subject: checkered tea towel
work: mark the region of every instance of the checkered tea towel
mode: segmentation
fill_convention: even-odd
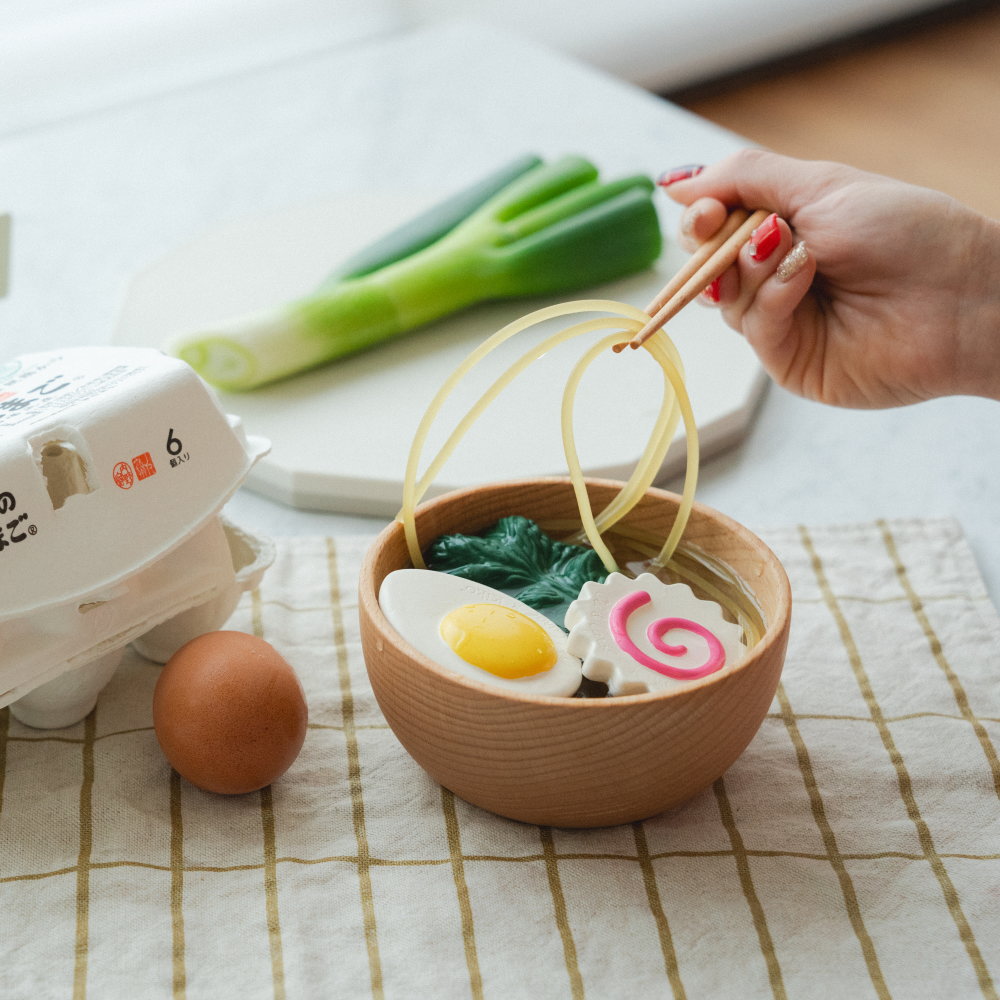
[[[711,788],[681,808],[643,823],[600,830],[568,831],[509,822],[460,801],[427,777],[388,731],[368,686],[358,635],[355,587],[366,539],[285,538],[259,590],[246,595],[229,626],[258,633],[275,645],[300,672],[311,710],[306,744],[290,772],[264,792],[228,798],[201,792],[170,772],[151,729],[151,696],[159,668],[130,652],[89,718],[73,728],[46,733],[0,715],[0,995],[4,1000],[346,998],[545,1000],[655,997],[697,1000],[995,998],[1000,988],[1000,627],[958,526],[949,521],[899,521],[763,532],[790,572],[795,610],[785,672],[770,713],[745,755]]]

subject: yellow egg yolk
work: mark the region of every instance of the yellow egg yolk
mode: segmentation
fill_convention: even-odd
[[[441,621],[439,630],[442,640],[463,660],[496,676],[508,679],[523,678],[550,670],[558,658],[554,643],[543,627],[520,611],[499,604],[467,604],[450,611]]]

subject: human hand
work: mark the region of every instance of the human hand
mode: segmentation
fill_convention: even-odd
[[[943,194],[834,163],[796,160],[765,151],[746,149],[689,177],[660,179],[668,195],[687,207],[682,220],[682,238],[690,250],[716,233],[730,207],[771,208],[777,215],[763,224],[707,297],[717,302],[727,323],[746,337],[772,378],[793,392],[829,404],[862,408],[897,406],[946,395],[969,394],[1000,399],[1000,226]]]

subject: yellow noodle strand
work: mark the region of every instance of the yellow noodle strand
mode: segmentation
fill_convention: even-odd
[[[536,311],[511,322],[493,334],[472,351],[444,382],[432,400],[418,426],[409,453],[404,477],[402,507],[398,519],[403,522],[405,535],[410,554],[419,553],[419,543],[416,535],[414,521],[414,509],[419,500],[416,476],[418,463],[427,435],[443,404],[454,389],[472,368],[500,344],[533,325],[565,315],[567,311],[563,305],[554,305]],[[422,558],[414,559],[414,566],[423,566]]]
[[[412,560],[417,568],[425,568],[415,530],[415,509],[458,443],[475,421],[509,383],[527,367],[553,348],[573,337],[612,325],[621,326],[620,321],[612,316],[577,324],[554,334],[528,351],[493,383],[462,419],[430,464],[423,477],[415,485],[409,478],[415,474],[420,455],[411,448],[411,459],[407,467],[407,478],[404,484],[404,503],[399,517],[403,522],[408,546]],[[418,433],[422,435],[419,442],[421,448],[434,418],[459,380],[453,380],[450,385],[446,382],[447,392],[439,392],[425,416]],[[463,376],[490,351],[479,349],[478,356],[470,365],[471,354],[459,369]],[[488,347],[491,351],[504,341],[498,339]],[[620,332],[615,342],[622,340]],[[633,329],[640,329],[637,322]],[[527,326],[514,331],[519,332]]]
[[[440,387],[419,424],[412,443],[406,467],[403,487],[402,508],[398,517],[403,523],[406,542],[415,566],[422,567],[423,563],[415,528],[414,511],[427,487],[419,491],[416,480],[417,466],[427,435],[443,404],[463,378],[485,357],[499,345],[531,326],[572,313],[588,311],[618,313],[623,312],[642,323],[645,314],[633,307],[608,300],[582,300],[573,304],[559,304],[539,309],[508,324],[481,343],[452,373]]]
[[[697,428],[693,412],[682,376],[669,362],[665,353],[661,353],[662,345],[658,336],[649,339],[644,346],[651,347],[651,353],[660,355],[659,359],[673,386],[684,423],[686,440],[686,469],[684,485],[680,502],[671,531],[659,554],[654,560],[654,565],[665,566],[676,548],[688,521],[693,504],[697,482],[699,462],[699,446]]]
[[[575,494],[583,532],[593,549],[597,553],[608,572],[616,572],[619,568],[610,551],[604,542],[596,525],[575,443],[573,428],[573,412],[576,394],[581,379],[587,367],[600,354],[620,341],[621,333],[603,339],[587,351],[574,368],[564,388],[561,418],[564,453],[571,482]]]
[[[645,447],[628,481],[597,518],[593,516],[576,450],[572,419],[577,389],[585,371],[597,356],[635,331],[648,319],[645,313],[629,305],[608,300],[585,300],[545,307],[512,322],[485,340],[456,368],[436,393],[418,426],[409,452],[404,478],[402,507],[397,518],[403,524],[406,543],[414,566],[425,567],[415,527],[415,511],[438,473],[473,423],[513,379],[551,349],[576,336],[615,326],[616,332],[589,349],[574,368],[563,392],[562,427],[564,449],[585,535],[608,569],[615,569],[615,562],[600,534],[627,514],[640,500],[654,480],[674,436],[678,422],[683,418],[687,443],[687,465],[681,502],[670,533],[654,563],[665,565],[682,535],[692,506],[697,474],[698,454],[697,431],[686,390],[680,357],[673,343],[662,330],[643,345],[664,372],[664,393],[660,411]],[[479,362],[508,339],[535,325],[557,318],[585,312],[605,312],[613,315],[576,324],[553,335],[528,350],[496,380],[463,417],[419,479],[416,474],[429,431],[451,393]]]
[[[618,522],[636,505],[652,484],[660,470],[681,418],[681,412],[672,380],[666,377],[666,365],[674,364],[676,353],[673,343],[663,334],[657,334],[657,343],[666,349],[667,359],[653,355],[664,371],[664,399],[659,418],[649,445],[640,457],[627,489],[623,489],[602,513],[598,519],[598,527],[602,532]],[[657,345],[647,342],[647,351],[655,352]],[[678,371],[677,378],[682,379],[682,374]],[[679,357],[674,367],[679,368]]]
[[[417,493],[422,498],[459,441],[487,407],[520,373],[555,347],[576,336],[606,328],[611,325],[621,326],[620,320],[609,317],[576,324],[555,334],[530,349],[501,375],[486,391],[468,412],[441,448],[417,485]],[[620,342],[622,335],[619,331],[616,342]]]
[[[595,522],[575,441],[573,422],[574,403],[579,384],[585,371],[598,355],[621,341],[620,332],[598,342],[579,360],[565,386],[562,408],[562,431],[567,467],[577,501],[584,535],[610,573],[618,570],[617,564],[601,537],[602,529],[613,523],[630,509],[629,501],[637,491],[640,497],[648,489],[649,483],[645,483],[648,462],[644,461],[648,455],[659,453],[661,440],[671,423],[670,417],[676,408],[670,382],[665,377],[664,394],[659,415],[646,447],[630,479]],[[650,473],[650,480],[655,473]]]
[[[404,479],[402,508],[397,519],[402,521],[408,549],[415,566],[424,567],[415,527],[415,509],[432,481],[471,421],[451,436],[419,484],[416,480],[417,467],[428,433],[442,406],[460,382],[481,360],[507,340],[532,326],[567,315],[584,312],[624,313],[638,324],[644,322],[645,314],[634,307],[608,300],[581,300],[575,303],[560,304],[540,309],[508,324],[481,343],[452,373],[439,389],[419,424],[410,449]],[[555,335],[547,341],[548,349],[586,330],[572,329]],[[615,320],[613,316],[587,323],[587,329],[606,327]],[[493,396],[477,409],[477,414],[492,400]],[[494,383],[497,392],[501,389]]]
[[[685,420],[688,454],[684,491],[672,532],[656,561],[656,565],[665,565],[683,532],[690,514],[696,484],[698,460],[697,433],[681,373],[675,366],[671,357],[673,345],[662,331],[645,344],[661,366],[665,376],[665,397],[657,425],[629,480],[596,521],[590,515],[590,508],[582,473],[573,443],[572,419],[573,397],[583,370],[593,359],[603,346],[612,346],[613,338],[594,348],[579,362],[567,383],[563,407],[563,433],[568,465],[579,507],[584,536],[601,556],[607,568],[612,569],[603,553],[611,554],[605,545],[595,543],[595,536],[606,530],[627,514],[642,498],[653,482],[672,440],[679,413]]]

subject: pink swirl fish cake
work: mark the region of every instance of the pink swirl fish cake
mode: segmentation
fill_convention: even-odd
[[[668,690],[735,666],[746,655],[742,627],[726,619],[718,603],[697,598],[686,584],[666,584],[647,572],[634,579],[613,572],[604,583],[586,583],[566,613],[565,625],[569,632],[566,651],[582,659],[584,677],[607,684],[611,696]]]

